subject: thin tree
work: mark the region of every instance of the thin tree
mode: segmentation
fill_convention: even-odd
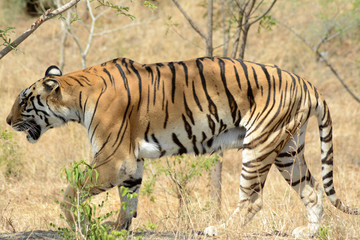
[[[259,1],[255,0],[234,0],[237,8],[237,16],[233,15],[237,23],[235,38],[232,50],[231,57],[236,58],[244,59],[245,53],[245,49],[247,42],[249,31],[251,26],[260,21],[264,20],[275,4],[278,0],[273,0],[268,8],[263,12],[259,13],[260,6],[264,5],[264,0]],[[240,43],[240,48],[239,46]]]

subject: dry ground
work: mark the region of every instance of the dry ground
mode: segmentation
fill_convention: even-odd
[[[60,177],[60,169],[76,160],[90,159],[90,148],[85,130],[76,124],[68,124],[67,126],[47,132],[36,145],[28,144],[23,133],[13,133],[14,141],[18,144],[20,160],[23,165],[20,177],[8,179],[0,173],[0,232],[4,233],[40,230],[54,230],[48,225],[52,222],[59,226],[65,226],[64,222],[59,218],[60,210],[54,200],[61,198],[61,189],[66,187],[65,179]],[[318,62],[306,46],[293,35],[279,26],[275,26],[272,31],[256,32],[257,26],[252,29],[245,58],[254,61],[275,64],[303,76],[316,85],[326,98],[331,110],[334,126],[335,164],[334,181],[338,194],[349,206],[360,206],[360,147],[360,105],[349,96],[322,62]],[[203,42],[184,21],[169,0],[160,4],[158,10],[153,12],[135,4],[133,8],[138,22],[144,21],[152,16],[156,17],[152,22],[125,29],[112,34],[95,38],[88,59],[88,66],[97,64],[119,56],[128,57],[143,63],[186,59],[201,56],[205,53]],[[0,130],[12,130],[5,124],[5,119],[16,96],[22,89],[41,77],[48,66],[59,62],[60,39],[62,34],[59,20],[53,20],[44,24],[40,29],[21,45],[20,51],[7,55],[0,63]],[[306,212],[300,200],[275,169],[271,169],[264,191],[264,207],[246,227],[242,228],[234,224],[221,234],[220,239],[260,239],[265,237],[269,239],[292,239],[288,236],[295,227],[306,224]],[[147,222],[158,225],[157,232],[190,232],[204,229],[209,224],[214,224],[215,220],[208,194],[208,176],[203,176],[192,183],[192,196],[191,211],[185,219],[179,219],[177,213],[177,199],[164,192],[168,185],[168,180],[164,179],[156,186],[154,203],[147,197],[141,194],[138,215],[132,226],[133,230],[143,228]],[[350,86],[360,95],[360,56],[359,35],[349,34],[327,44],[324,50],[328,51],[330,60]],[[304,1],[300,6],[287,1],[279,1],[272,14],[278,19],[294,26],[312,42],[316,42],[319,36],[316,27],[317,17],[321,9],[312,1]],[[241,165],[241,152],[231,151],[225,153],[223,172],[223,197],[221,219],[225,219],[236,206]],[[346,215],[336,210],[325,197],[323,225],[330,233],[331,239],[360,239],[360,217]],[[316,122],[312,119],[308,127],[306,153],[307,162],[316,178],[321,182],[319,136]],[[15,26],[17,34],[27,29],[34,20],[21,13],[1,6],[2,2],[0,2],[0,30],[7,26]],[[65,74],[81,68],[80,57],[73,41],[70,38],[67,42]],[[205,10],[197,5],[193,7],[195,1],[182,1],[184,6],[192,16],[202,16]],[[112,16],[102,21],[107,26],[115,26],[130,24],[126,17]],[[104,211],[116,210],[119,206],[117,191],[113,189]],[[221,43],[221,33],[215,33],[215,46]],[[196,19],[204,30],[206,28],[205,19],[201,18]],[[180,24],[175,28],[169,28],[169,16],[173,16],[170,22]],[[282,236],[269,235],[275,231],[281,232]],[[104,194],[96,197],[95,201],[103,200]],[[217,49],[214,55],[221,55],[221,49]],[[85,32],[81,32],[80,36],[85,39]]]

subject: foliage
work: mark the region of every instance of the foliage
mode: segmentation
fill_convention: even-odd
[[[20,177],[21,173],[22,165],[20,158],[21,159],[22,154],[21,154],[19,145],[13,140],[13,136],[11,132],[9,132],[6,130],[0,130],[0,168],[6,178],[14,177],[16,178]]]
[[[321,226],[319,230],[319,235],[317,239],[320,240],[327,240],[331,239],[331,236],[330,231],[328,226]]]
[[[11,46],[11,37],[10,39],[9,35],[16,32],[12,31],[16,28],[13,27],[7,27],[3,30],[0,29],[0,38],[2,41],[1,46],[5,47],[9,46],[15,50],[16,50],[15,48]]]
[[[125,230],[119,231],[110,231],[109,227],[100,223],[104,220],[107,219],[115,214],[115,212],[110,212],[100,215],[98,213],[104,206],[108,199],[108,193],[105,199],[98,205],[91,203],[92,198],[90,194],[90,188],[95,187],[98,177],[98,172],[91,166],[84,161],[73,162],[70,170],[63,168],[62,172],[66,177],[66,179],[70,186],[76,190],[76,195],[75,199],[68,199],[73,203],[70,211],[76,221],[75,224],[67,220],[60,214],[60,218],[67,221],[68,224],[73,227],[72,229],[64,228],[58,228],[60,235],[63,239],[115,239],[126,239],[129,233]],[[52,227],[56,228],[55,224],[51,223]],[[129,195],[129,192],[125,193]]]
[[[97,7],[101,6],[108,7],[116,11],[118,15],[122,15],[128,17],[132,20],[134,20],[136,17],[133,15],[129,13],[130,7],[118,5],[119,4],[115,4],[110,1],[106,0],[97,0],[97,1],[100,5]],[[158,7],[154,4],[150,2],[152,1],[145,0],[143,4],[144,4],[144,6],[148,7],[151,9],[155,9]]]
[[[258,27],[258,33],[260,33],[261,29],[266,29],[264,30],[271,31],[272,29],[272,27],[276,25],[276,21],[269,15],[265,15],[264,17],[260,19]]]

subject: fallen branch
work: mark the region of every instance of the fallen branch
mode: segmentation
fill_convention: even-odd
[[[15,40],[3,49],[0,52],[0,59],[1,59],[8,53],[14,49],[29,36],[43,23],[48,20],[64,12],[72,7],[80,1],[81,0],[71,0],[71,1],[67,3],[55,10],[51,11],[51,9],[49,9],[31,25],[31,27],[27,30]]]

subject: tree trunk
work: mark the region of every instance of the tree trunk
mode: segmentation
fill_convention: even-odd
[[[244,27],[242,39],[241,44],[239,56],[240,59],[244,59],[245,49],[247,41],[248,31],[249,33],[249,28],[250,26],[246,24]]]

